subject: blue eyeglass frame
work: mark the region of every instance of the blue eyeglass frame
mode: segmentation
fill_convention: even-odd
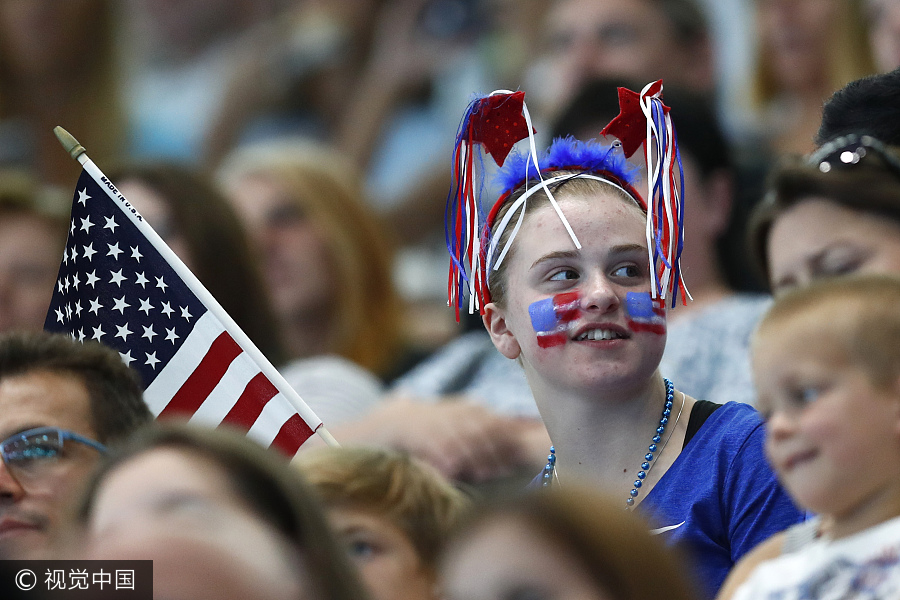
[[[23,440],[32,435],[39,435],[45,433],[56,433],[63,441],[70,440],[75,441],[88,446],[97,450],[102,454],[106,454],[108,450],[103,444],[69,430],[56,427],[52,427],[44,426],[17,433],[10,436],[0,442],[0,455],[5,464],[7,461],[6,446],[12,441]]]

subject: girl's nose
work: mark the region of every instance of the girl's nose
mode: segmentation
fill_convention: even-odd
[[[582,288],[582,310],[587,311],[605,313],[615,311],[621,303],[617,288],[609,280],[603,273],[596,273],[586,278]]]

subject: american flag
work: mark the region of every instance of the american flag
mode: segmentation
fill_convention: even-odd
[[[176,416],[211,425],[226,424],[244,429],[252,439],[292,456],[322,423],[303,402],[203,286],[92,162],[83,157],[83,170],[76,187],[67,242],[44,328],[49,331],[67,333],[81,342],[98,341],[117,350],[125,363],[139,372],[145,388],[144,399],[157,417]]]

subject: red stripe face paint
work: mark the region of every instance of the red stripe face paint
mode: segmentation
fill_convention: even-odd
[[[663,298],[651,298],[649,292],[627,292],[625,301],[626,315],[626,323],[633,332],[649,332],[661,335],[665,334],[667,329],[666,315]]]
[[[567,341],[569,331],[574,325],[581,313],[579,292],[567,292],[537,301],[528,306],[532,324],[537,336],[538,347],[545,348],[561,345]]]

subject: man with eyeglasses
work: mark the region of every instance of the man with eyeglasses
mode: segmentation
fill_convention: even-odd
[[[125,436],[153,418],[142,398],[142,391],[137,374],[122,362],[117,352],[95,343],[78,343],[67,336],[42,333],[14,333],[0,336],[0,495],[0,559],[40,557],[54,535],[69,504],[76,498],[82,483],[105,450],[105,445]]]

